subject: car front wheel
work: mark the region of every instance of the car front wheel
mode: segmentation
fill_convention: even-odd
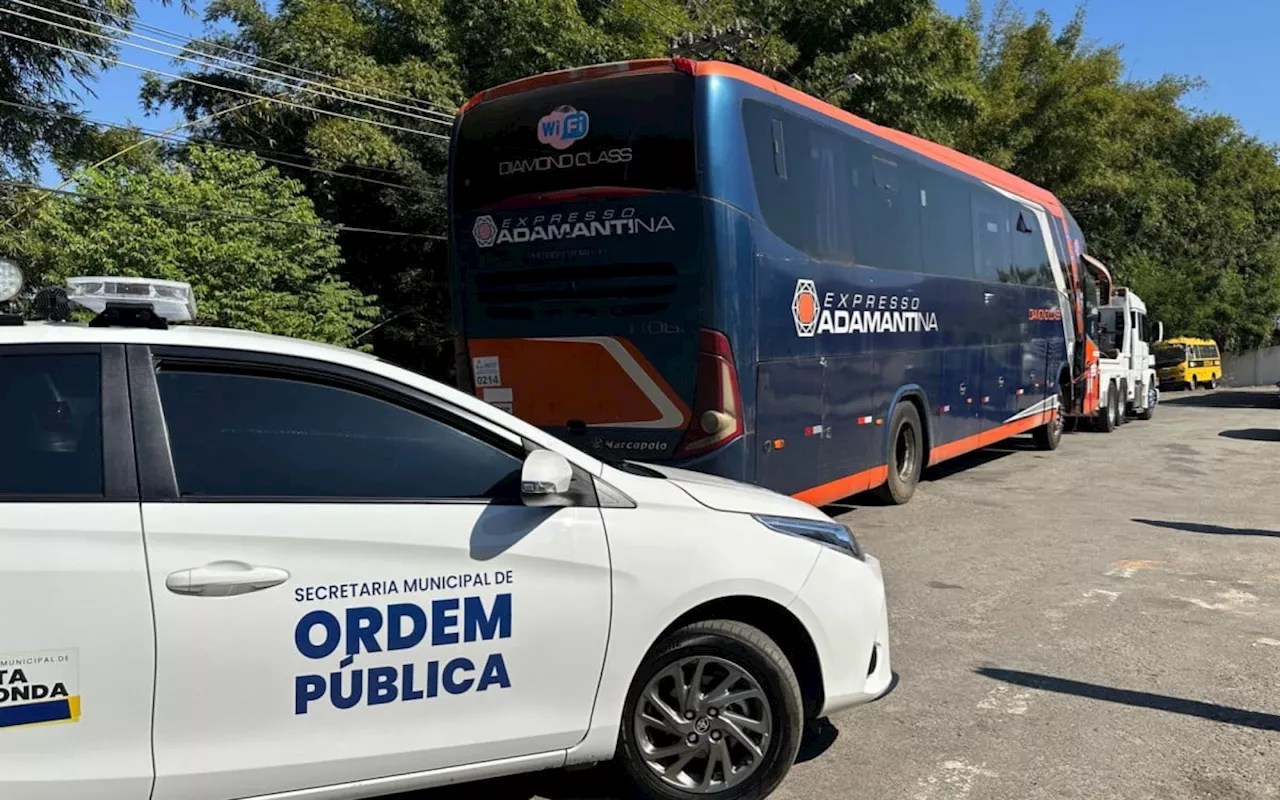
[[[755,800],[771,793],[787,774],[799,749],[803,727],[803,703],[799,684],[792,666],[776,643],[759,629],[731,620],[715,620],[691,624],[670,634],[655,647],[638,670],[628,693],[620,737],[618,758],[638,797],[677,800],[712,797],[725,800]]]

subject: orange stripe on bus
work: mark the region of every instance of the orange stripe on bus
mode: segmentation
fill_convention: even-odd
[[[793,497],[814,506],[820,507],[874,488],[884,483],[887,478],[888,470],[887,466],[882,465],[794,494]]]
[[[1006,424],[990,430],[933,448],[930,455],[929,466],[940,462],[1032,430],[1051,421],[1056,414],[1056,410],[1051,410]],[[792,495],[796,499],[820,507],[880,486],[887,480],[888,466],[880,465]]]
[[[549,86],[594,79],[658,72],[676,71],[675,62],[668,58],[652,58],[593,65],[545,73],[518,79],[478,92],[459,109],[460,115],[481,102]]]
[[[990,445],[1011,437],[1025,433],[1051,421],[1056,414],[1056,410],[1051,410],[1019,420],[1007,423],[992,429],[932,448],[928,465],[935,465],[941,462]]]

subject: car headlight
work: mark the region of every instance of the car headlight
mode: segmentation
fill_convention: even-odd
[[[837,522],[774,516],[754,515],[755,519],[769,529],[785,534],[813,540],[848,554],[860,560],[866,559],[851,531],[847,526]]]

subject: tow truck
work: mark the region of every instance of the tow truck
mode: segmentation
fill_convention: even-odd
[[[1125,423],[1130,416],[1145,420],[1151,419],[1159,400],[1159,389],[1152,344],[1163,339],[1163,323],[1148,319],[1146,304],[1128,287],[1115,287],[1109,304],[1099,309],[1098,339],[1100,350],[1098,361],[1100,398],[1095,426],[1106,433]]]

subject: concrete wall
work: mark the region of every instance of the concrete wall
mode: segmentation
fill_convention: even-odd
[[[1240,387],[1253,386],[1273,386],[1280,382],[1280,346],[1264,348],[1238,355],[1225,355],[1223,359],[1223,383],[1228,386]]]

